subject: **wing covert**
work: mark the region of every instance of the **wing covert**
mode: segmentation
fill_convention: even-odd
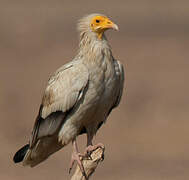
[[[82,64],[76,61],[72,61],[58,69],[53,76],[49,79],[47,87],[44,94],[38,115],[35,122],[30,140],[30,148],[36,144],[37,140],[43,137],[53,135],[59,128],[63,122],[67,114],[81,98],[84,92],[84,90],[87,86],[88,80],[88,71],[86,67]]]
[[[88,69],[81,63],[72,62],[71,64],[64,66],[58,70],[57,71],[54,76],[52,76],[49,80],[48,85],[46,89],[42,100],[42,104],[43,108],[42,107],[41,115],[44,119],[48,116],[53,112],[60,111],[65,112],[72,108],[75,104],[81,97],[83,93],[83,91],[87,85],[88,81]]]

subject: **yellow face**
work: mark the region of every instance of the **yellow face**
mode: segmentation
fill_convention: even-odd
[[[103,16],[96,16],[92,18],[91,23],[90,25],[93,32],[96,32],[100,40],[102,38],[102,34],[103,34],[105,30],[109,29],[113,29],[118,30],[118,26],[109,19],[107,17]]]

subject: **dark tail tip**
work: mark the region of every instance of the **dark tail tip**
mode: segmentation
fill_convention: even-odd
[[[16,152],[16,153],[13,158],[13,161],[16,163],[18,163],[22,161],[23,160],[26,153],[29,148],[29,144],[26,145]]]

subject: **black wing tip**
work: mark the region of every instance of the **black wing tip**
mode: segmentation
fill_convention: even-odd
[[[29,148],[29,144],[26,144],[26,145],[22,147],[22,148],[17,151],[13,158],[14,163],[18,163],[22,161],[23,161],[24,157],[26,153]]]

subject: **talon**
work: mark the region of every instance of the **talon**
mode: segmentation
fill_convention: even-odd
[[[91,159],[92,159],[91,154],[92,152],[99,148],[101,148],[104,154],[105,148],[105,146],[101,143],[99,143],[95,145],[90,145],[86,147],[85,151],[85,155],[86,155]]]
[[[84,153],[86,158],[90,160],[92,160],[91,153],[90,151],[86,150],[85,153]]]

